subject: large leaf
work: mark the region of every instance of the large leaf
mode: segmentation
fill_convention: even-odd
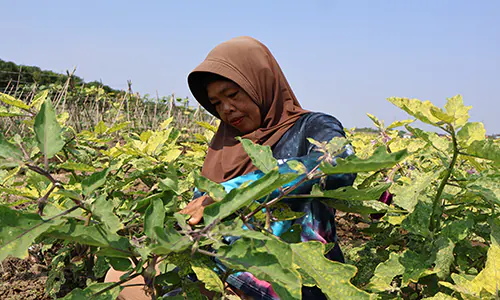
[[[41,151],[45,154],[47,158],[51,158],[62,149],[65,143],[61,133],[61,128],[57,120],[55,111],[50,100],[47,100],[42,106],[39,113],[36,115],[35,120],[34,126],[35,136],[39,147]]]
[[[149,207],[146,210],[144,217],[144,232],[149,238],[154,240],[156,236],[155,235],[154,228],[157,227],[163,228],[164,224],[165,216],[166,213],[164,207],[163,202],[161,198],[156,198],[151,200]]]
[[[393,167],[396,164],[408,156],[408,153],[405,149],[394,153],[387,153],[385,146],[379,146],[374,152],[372,156],[367,159],[362,159],[354,155],[349,156],[345,159],[341,158],[336,158],[336,166],[323,162],[319,168],[326,174],[331,175],[335,174],[354,173],[376,171],[381,169]]]
[[[418,198],[419,199],[423,197],[421,196],[426,194],[426,190],[428,189],[432,182],[438,178],[440,174],[440,170],[426,173],[415,172],[411,179],[410,178],[401,178],[407,180],[401,180],[402,184],[393,184],[390,189],[390,192],[395,195],[394,198],[394,204],[405,209],[410,212],[414,211],[415,206],[418,202]],[[411,180],[410,183],[407,182]]]
[[[385,213],[392,210],[391,207],[384,203],[377,200],[352,201],[348,200],[338,200],[322,200],[323,203],[330,207],[332,207],[340,211],[354,213],[362,214],[366,214]]]
[[[218,219],[220,220],[230,215],[237,210],[251,203],[252,201],[257,200],[269,194],[279,187],[283,186],[285,184],[294,180],[299,175],[295,174],[280,174],[276,168],[263,176],[249,185],[242,188],[233,189],[222,201],[213,204],[205,208],[204,215],[205,224],[209,224]]]
[[[429,225],[432,212],[432,205],[428,202],[423,201],[419,200],[416,205],[413,211],[403,220],[402,224],[402,228],[414,234],[420,235],[424,237],[430,237]]]
[[[26,257],[28,253],[28,248],[36,238],[49,229],[51,226],[60,224],[63,220],[57,219],[49,221],[45,221],[37,214],[13,210],[5,206],[0,206],[0,261],[2,261],[8,256],[12,256],[22,258]]]
[[[492,245],[489,249],[486,264],[482,271],[473,279],[469,280],[463,276],[456,274],[451,274],[454,284],[447,282],[440,282],[440,284],[461,293],[464,298],[478,298],[476,299],[484,298],[483,291],[486,291],[493,295],[497,295],[500,287],[500,247],[497,245]]]
[[[431,264],[428,256],[422,253],[417,253],[411,250],[407,250],[400,256],[399,261],[404,268],[402,279],[402,284],[407,285],[411,282],[418,282],[419,279],[428,275],[434,273],[434,271],[430,271]]]
[[[391,183],[386,183],[375,186],[363,189],[357,189],[351,186],[341,187],[334,190],[328,190],[322,191],[316,184],[313,188],[311,192],[311,196],[318,197],[332,198],[342,200],[375,200],[379,199],[383,192],[387,190],[391,185]]]
[[[274,169],[277,165],[277,161],[273,156],[270,146],[266,146],[260,145],[254,143],[250,140],[246,139],[237,138],[241,142],[244,149],[247,152],[253,163],[258,169],[265,173],[267,173]]]
[[[1,93],[0,91],[0,101],[6,104],[11,105],[15,107],[20,108],[25,110],[29,110],[30,106],[25,103],[21,100],[19,100],[7,94]]]
[[[457,95],[446,100],[448,100],[444,107],[446,111],[446,114],[453,117],[452,125],[456,128],[458,128],[466,124],[469,118],[468,112],[473,106],[466,106],[463,104],[463,100],[461,95]]]
[[[451,141],[450,141],[444,137],[441,137],[437,135],[437,134],[433,132],[429,132],[422,130],[418,128],[414,128],[410,126],[406,126],[406,129],[412,133],[415,137],[423,139],[425,141],[436,149],[447,154],[452,150],[452,145]]]
[[[97,172],[81,181],[83,193],[85,196],[88,196],[98,188],[104,185],[106,181],[107,176],[109,172],[109,169],[104,169],[103,171]]]
[[[13,144],[12,144],[6,140],[2,133],[0,133],[0,158],[4,158],[5,159],[9,162],[13,163],[17,166],[21,160],[22,161],[23,157],[22,153],[20,149],[20,148]]]
[[[369,284],[367,285],[367,289],[378,292],[389,291],[393,289],[392,284],[393,278],[404,273],[404,266],[399,262],[400,254],[392,252],[389,257],[386,261],[379,264],[376,268],[374,272],[374,276],[370,280]]]
[[[370,299],[370,294],[359,289],[350,283],[351,278],[356,274],[356,268],[350,265],[328,260],[324,255],[324,244],[316,241],[292,244],[290,246],[293,253],[293,262],[313,279],[325,295],[331,299]]]
[[[279,242],[274,239],[270,240],[262,240],[241,238],[230,246],[224,246],[218,249],[219,258],[226,266],[236,270],[247,271],[259,279],[271,283],[274,290],[282,299],[301,299],[301,282],[299,273],[292,268],[292,252],[287,244]]]
[[[498,165],[500,162],[500,145],[493,140],[487,139],[488,140],[476,141],[472,142],[468,148],[466,149],[466,153],[473,156],[486,159],[495,161]]]
[[[216,183],[196,173],[195,178],[195,185],[200,191],[205,192],[215,201],[218,202],[222,200],[226,195],[227,194],[224,188],[221,184]]]
[[[486,264],[483,270],[472,280],[472,284],[486,290],[493,295],[497,295],[500,289],[500,246],[493,244],[488,251]]]
[[[458,131],[457,136],[458,142],[460,146],[466,148],[475,141],[481,141],[485,139],[486,133],[483,123],[477,122],[468,122]]]
[[[224,289],[224,284],[216,273],[208,266],[199,259],[195,259],[190,262],[192,270],[194,271],[198,279],[203,282],[206,289],[219,293],[223,293]]]
[[[83,290],[79,288],[76,288],[63,298],[61,300],[90,300],[88,299],[95,300],[113,300],[117,299],[122,287],[119,285],[97,296],[93,296],[97,293],[113,285],[115,282],[108,282],[106,283],[95,283],[91,285]]]
[[[113,257],[129,257],[133,255],[130,249],[131,246],[127,238],[122,237],[114,233],[112,233],[99,226],[86,226],[72,221],[63,226],[53,227],[48,231],[45,234],[50,237],[61,239],[87,245],[104,248],[108,248],[107,255]]]
[[[435,264],[434,271],[436,271],[436,275],[441,279],[446,279],[450,272],[450,267],[454,260],[453,249],[454,251],[455,245],[450,238],[438,238],[434,244],[435,249],[436,257],[434,264]]]
[[[431,108],[437,108],[429,101],[425,101],[423,102],[417,99],[413,99],[392,97],[387,99],[387,100],[416,118],[425,123],[435,126],[441,121],[437,118],[431,113]]]
[[[95,168],[92,166],[86,164],[68,161],[58,165],[59,168],[67,170],[79,171],[86,172],[91,172],[95,171]]]
[[[92,215],[101,221],[104,226],[111,232],[115,233],[116,232],[124,227],[122,223],[118,217],[114,213],[114,206],[112,200],[106,199],[106,195],[101,195],[92,203],[91,207]]]
[[[189,236],[183,236],[172,227],[165,227],[167,228],[159,227],[153,227],[154,234],[158,243],[152,246],[152,252],[159,255],[165,255],[174,252],[180,252],[185,250],[189,248],[193,243],[193,242]]]

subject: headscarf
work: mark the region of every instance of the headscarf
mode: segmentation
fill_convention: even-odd
[[[268,145],[272,147],[278,142],[283,135],[300,117],[308,112],[301,107],[276,60],[268,48],[256,39],[249,37],[237,37],[216,46],[207,56],[204,61],[191,72],[188,77],[188,82],[191,92],[199,103],[211,114],[220,119],[215,107],[209,102],[204,77],[209,73],[217,74],[233,81],[241,87],[259,107],[262,117],[261,127],[253,132],[243,135],[236,129],[229,124],[221,122],[217,131],[211,142],[204,163],[201,174],[211,180],[219,183],[248,173],[257,169],[252,162],[239,141],[234,138],[240,136],[261,145]]]

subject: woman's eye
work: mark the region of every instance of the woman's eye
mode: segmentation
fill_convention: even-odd
[[[234,98],[238,93],[238,91],[235,91],[235,92],[228,94],[229,99],[230,98]]]
[[[217,106],[220,104],[220,101],[216,101],[218,102],[212,102],[212,105]]]

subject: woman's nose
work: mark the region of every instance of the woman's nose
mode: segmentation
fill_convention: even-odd
[[[224,114],[226,114],[231,113],[235,111],[235,107],[234,106],[231,102],[227,101],[223,101],[225,102],[222,102],[222,109]]]

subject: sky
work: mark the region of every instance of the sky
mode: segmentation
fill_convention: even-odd
[[[261,40],[276,57],[301,105],[308,110],[325,112],[338,118],[346,128],[374,127],[365,113],[371,113],[387,123],[410,117],[385,99],[396,96],[429,100],[442,108],[447,98],[461,93],[466,105],[471,105],[471,121],[484,123],[488,134],[500,133],[500,0],[421,0],[417,1],[361,0],[328,1],[324,0],[297,1],[291,0],[213,1],[127,1],[123,0],[47,1],[0,0],[2,8],[0,50],[0,59],[64,73],[76,67],[76,74],[86,81],[98,80],[117,89],[126,89],[128,80],[132,80],[132,89],[138,93],[165,96],[173,93],[178,97],[190,97],[192,106],[196,104],[187,86],[186,77],[217,44],[237,36],[248,35]]]

